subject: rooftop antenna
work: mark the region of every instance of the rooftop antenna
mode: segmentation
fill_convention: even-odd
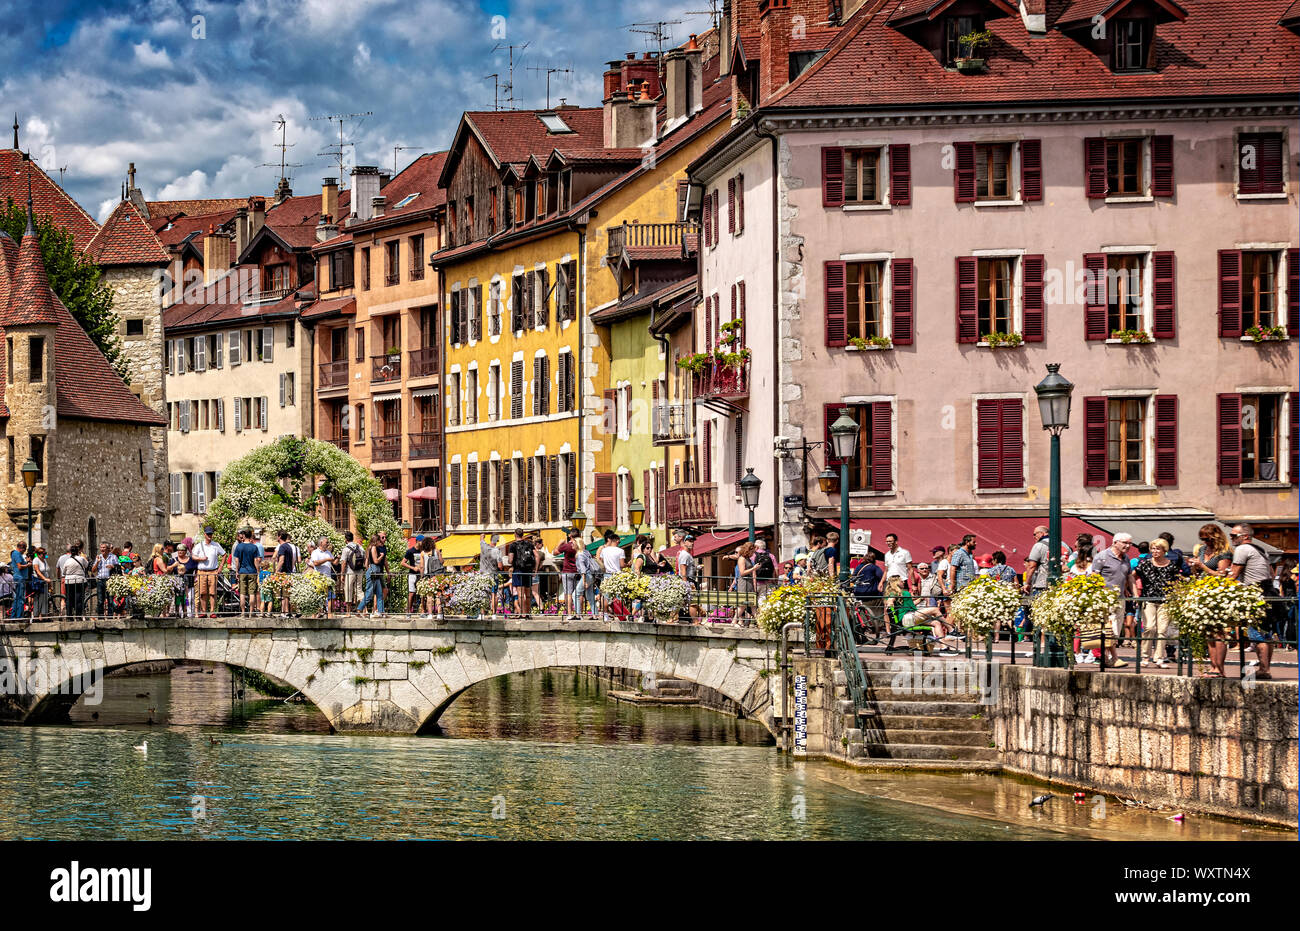
[[[287,143],[286,138],[286,121],[281,113],[274,122],[281,132],[281,142],[272,146],[281,149],[281,158],[279,164],[281,180],[287,183],[286,168],[291,167],[302,167],[302,163],[286,163],[287,148],[296,145]],[[275,163],[263,163],[258,167],[276,167]]]
[[[484,80],[490,79],[494,79],[494,97],[493,110],[500,110],[499,98],[500,82],[499,77],[499,73],[493,73],[484,77]]]
[[[59,184],[60,188],[64,188],[64,175],[68,168],[68,166],[62,166],[57,169],[59,173]]]
[[[550,97],[550,79],[553,74],[573,74],[573,68],[535,67],[531,67],[527,70],[537,73],[546,72],[546,109],[551,110]]]
[[[325,120],[338,122],[339,128],[339,141],[337,145],[331,145],[327,147],[326,151],[318,153],[318,156],[336,158],[338,163],[339,187],[343,190],[343,176],[345,147],[356,145],[353,141],[344,141],[344,122],[349,119],[356,118],[363,118],[373,114],[373,110],[355,113],[326,115],[310,118],[314,121]]]
[[[647,46],[653,41],[657,46],[657,61],[658,69],[661,75],[664,67],[663,60],[663,48],[666,41],[671,42],[671,30],[667,29],[668,26],[682,24],[681,19],[671,21],[662,21],[635,23],[625,26],[629,31],[646,35]]]
[[[517,48],[521,53],[532,43],[526,42],[518,45],[514,44],[506,45],[498,44],[492,49],[493,53],[503,48],[509,49],[509,62],[508,81],[500,87],[504,94],[506,109],[516,109],[513,91],[514,53]]]
[[[427,148],[422,146],[398,145],[394,145],[394,163],[393,176],[395,177],[398,173],[398,153],[403,150],[418,149]]]
[[[19,125],[17,112],[16,114],[15,112],[13,128],[13,147],[15,151],[20,150],[19,141]]]
[[[701,10],[685,11],[685,15],[709,15],[711,23],[711,28],[717,28],[719,24],[720,11],[719,10],[719,0],[707,0],[711,10],[705,11]]]

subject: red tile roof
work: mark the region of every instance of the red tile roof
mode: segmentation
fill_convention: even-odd
[[[127,200],[120,203],[87,245],[86,254],[99,266],[167,264],[170,260],[167,249],[132,202]]]
[[[162,216],[173,216],[177,214],[184,214],[191,217],[206,216],[217,213],[228,212],[232,213],[239,208],[248,206],[248,197],[242,198],[219,198],[159,201],[147,201],[146,206],[152,219]]]
[[[466,111],[462,120],[476,132],[497,164],[522,164],[533,154],[548,155],[555,147],[591,149],[601,147],[604,133],[604,110],[598,107],[557,110],[557,115],[574,133],[550,133],[537,115],[540,111]]]
[[[165,217],[152,216],[150,221],[159,240],[169,248],[179,247],[187,237],[195,234],[194,245],[201,250],[201,241],[210,226],[222,227],[235,216],[235,210],[226,210],[200,216],[188,216],[180,215],[169,218]]]
[[[1056,20],[1056,25],[1064,27],[1078,25],[1091,24],[1095,16],[1101,16],[1108,21],[1130,4],[1133,0],[1074,0]],[[1186,10],[1172,0],[1150,0],[1157,5],[1164,8],[1166,16],[1182,20],[1186,15]]]
[[[252,283],[257,281],[258,268],[254,265],[244,265],[231,269],[228,273],[213,281],[185,299],[165,309],[163,313],[164,332],[179,328],[198,328],[228,324],[234,321],[251,321],[271,316],[279,317],[296,315],[305,302],[298,296],[299,292],[291,292],[281,299],[264,303],[245,303],[245,294],[240,291],[241,273],[251,275]],[[311,286],[307,285],[299,291],[306,293]]]
[[[380,192],[386,197],[385,218],[424,211],[446,203],[446,191],[438,186],[438,180],[448,153],[443,151],[421,155],[388,182]],[[411,194],[418,194],[406,207],[396,209],[396,205]]]
[[[38,238],[29,226],[19,248],[17,264],[10,288],[9,301],[6,307],[0,309],[0,324],[6,327],[23,326],[56,325],[60,322],[56,307],[58,300],[50,288]]]
[[[305,321],[334,315],[355,316],[356,297],[340,297],[317,301],[302,311],[300,318]]]
[[[1292,25],[1300,21],[1300,0],[1294,0],[1281,16],[1278,22],[1288,25]]]
[[[33,168],[31,176],[34,213],[38,218],[51,220],[55,225],[67,229],[72,235],[77,248],[84,250],[99,227],[88,213],[33,162],[26,162],[19,151],[12,149],[0,149],[0,205],[7,200],[22,206],[27,202],[27,165]]]
[[[266,214],[265,225],[287,245],[293,249],[309,248],[317,244],[316,230],[321,214],[321,194],[288,197],[279,204],[269,208]],[[341,217],[346,217],[350,206],[351,191],[340,191],[338,211]],[[341,222],[340,217],[335,217],[335,223]]]
[[[763,106],[777,108],[848,107],[1029,102],[1034,100],[1143,99],[1259,94],[1295,96],[1300,90],[1300,42],[1276,23],[1291,0],[1182,0],[1188,14],[1184,21],[1163,23],[1157,28],[1156,73],[1114,73],[1092,52],[1059,29],[1031,38],[1019,16],[999,19],[987,24],[996,41],[984,75],[966,75],[944,69],[925,48],[885,22],[899,0],[875,0],[856,13],[827,54]],[[999,54],[999,46],[1009,47],[1009,54]]]

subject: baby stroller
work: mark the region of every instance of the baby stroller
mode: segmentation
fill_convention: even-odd
[[[216,606],[218,615],[229,614],[239,614],[240,610],[239,594],[237,586],[237,577],[230,573],[219,573],[217,578],[216,593]]]

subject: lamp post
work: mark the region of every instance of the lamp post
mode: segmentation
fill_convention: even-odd
[[[739,484],[743,504],[748,510],[748,543],[754,543],[756,538],[755,529],[755,511],[759,503],[761,490],[762,480],[755,475],[753,468],[749,467],[746,471],[746,475],[740,479]]]
[[[1035,387],[1043,428],[1051,433],[1050,450],[1049,541],[1048,570],[1049,585],[1054,585],[1060,579],[1061,529],[1060,433],[1069,426],[1070,407],[1073,384],[1059,374],[1060,363],[1047,364],[1048,375]],[[1054,638],[1049,636],[1047,661],[1050,666],[1065,666],[1064,651]]]
[[[840,409],[840,415],[830,428],[832,450],[840,462],[840,496],[841,510],[839,552],[839,581],[842,586],[847,584],[849,577],[849,485],[848,474],[849,464],[855,455],[858,441],[859,425],[851,418],[851,410],[846,407]]]
[[[33,458],[29,457],[21,468],[23,482],[27,492],[27,545],[28,557],[30,560],[33,544],[33,529],[32,494],[40,472],[40,467]]]
[[[580,509],[575,509],[570,515],[569,520],[572,526],[581,534],[584,530],[587,524],[588,519],[584,512]]]
[[[639,528],[644,518],[645,510],[645,506],[639,499],[633,498],[629,505],[629,518],[633,528],[634,536],[639,535]]]

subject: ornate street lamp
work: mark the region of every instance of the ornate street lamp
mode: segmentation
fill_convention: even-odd
[[[645,505],[638,499],[634,498],[629,505],[629,518],[633,527],[634,535],[638,535],[640,526],[644,518],[645,510]]]
[[[746,475],[740,479],[739,484],[743,504],[748,510],[748,542],[753,543],[755,539],[755,511],[759,503],[761,491],[762,480],[757,477],[752,467],[747,469]]]
[[[838,475],[831,469],[827,467],[817,476],[817,480],[819,487],[823,493],[829,496],[838,492],[840,485],[840,480]]]
[[[1060,363],[1047,364],[1048,375],[1035,387],[1043,428],[1051,433],[1050,460],[1049,530],[1048,580],[1050,585],[1056,584],[1060,577],[1061,533],[1060,433],[1069,427],[1070,406],[1073,384],[1059,374]],[[1047,661],[1050,666],[1065,666],[1064,651],[1054,638],[1049,636]]]
[[[581,533],[587,525],[588,519],[584,512],[580,509],[575,509],[569,517],[569,521],[574,528]]]
[[[846,407],[840,409],[840,415],[830,428],[832,450],[835,456],[840,462],[840,494],[841,508],[839,562],[839,580],[842,586],[848,582],[849,574],[849,534],[850,528],[848,471],[850,462],[856,455],[859,431],[859,424],[851,418],[851,409]]]
[[[21,468],[23,483],[27,492],[27,543],[28,557],[30,560],[33,544],[33,529],[32,496],[34,487],[37,482],[40,471],[40,467],[33,458],[29,457]]]

